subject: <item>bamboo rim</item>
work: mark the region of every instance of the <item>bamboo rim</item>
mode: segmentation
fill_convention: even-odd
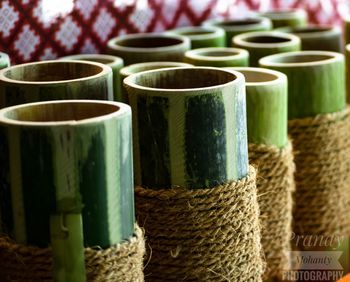
[[[182,27],[171,30],[170,30],[166,33],[176,34],[190,38],[191,40],[210,39],[214,39],[225,35],[225,31],[221,28],[214,26],[189,26],[185,27]],[[191,34],[194,33],[196,34]]]
[[[307,16],[305,10],[299,9],[277,9],[275,10],[271,10],[264,12],[261,13],[262,16],[265,16],[269,18],[274,20],[283,19],[291,19],[301,17],[306,18]]]
[[[276,54],[265,57],[259,60],[259,64],[264,66],[279,67],[300,67],[304,66],[304,67],[320,65],[324,65],[336,62],[344,61],[344,57],[341,53],[325,51],[296,51],[294,52],[289,52]],[[295,61],[289,61],[293,59]]]
[[[122,65],[123,63],[123,59],[119,57],[111,55],[103,54],[75,54],[77,55],[73,55],[62,57],[61,56],[60,60],[74,60],[89,61],[104,64],[110,66],[118,65]]]
[[[129,34],[110,39],[106,45],[112,50],[117,50],[127,52],[133,52],[152,53],[164,51],[165,52],[173,50],[176,50],[180,48],[187,48],[190,44],[190,39],[186,37],[178,35],[173,34],[149,33],[139,33],[135,34]],[[158,44],[161,46],[153,47],[144,47],[126,46],[131,42],[138,40],[142,41],[147,41],[166,40],[173,41],[173,43],[169,43],[162,46],[162,44]],[[121,43],[127,45],[121,45]]]
[[[277,29],[278,31],[290,33],[294,34],[303,39],[306,38],[317,38],[329,35],[337,34],[341,35],[341,30],[339,27],[328,25],[308,25],[310,26],[301,27],[287,28],[283,28]]]
[[[285,74],[278,71],[268,69],[264,68],[250,67],[229,67],[227,68],[223,68],[228,70],[237,71],[243,74],[245,78],[246,86],[261,86],[265,85],[267,86],[271,85],[280,84],[287,81],[287,77]]]
[[[64,84],[72,82],[84,81],[87,80],[100,77],[112,72],[112,70],[109,66],[99,63],[89,61],[65,60],[50,60],[46,61],[27,63],[13,66],[0,70],[0,80],[9,83],[17,84],[40,85],[59,84],[63,83]],[[11,78],[14,74],[14,72],[24,72],[36,67],[41,68],[46,66],[52,68],[53,70],[57,70],[57,67],[64,65],[80,65],[87,67],[85,68],[90,68],[91,73],[90,75],[82,76],[80,74],[76,74],[81,77],[78,77],[55,80],[26,80],[15,78]]]
[[[237,35],[233,37],[232,42],[236,45],[241,47],[264,48],[280,48],[300,44],[300,39],[296,35],[275,31],[260,31],[256,32],[252,32],[244,33]],[[262,37],[269,37],[277,39],[281,39],[281,42],[266,43],[262,42],[251,42],[248,40],[261,38]]]
[[[192,67],[192,65],[187,63],[175,62],[171,62],[162,61],[158,62],[148,62],[132,64],[122,68],[120,71],[120,74],[125,77],[136,73],[159,68],[167,68],[188,67]]]
[[[238,48],[220,47],[210,47],[208,48],[202,48],[191,50],[185,52],[185,57],[187,57],[194,60],[211,61],[224,61],[236,59],[243,59],[248,57],[249,55],[248,51],[243,49]],[[214,55],[219,53],[227,53],[232,55]]]
[[[217,19],[205,21],[203,26],[214,26],[222,28],[227,31],[232,31],[249,30],[263,26],[272,27],[272,23],[271,23],[270,19],[269,19],[265,17],[260,17],[250,16],[252,17],[248,17],[240,19],[235,19],[215,20]]]
[[[176,93],[183,95],[188,95],[192,96],[197,94],[202,96],[203,92],[210,94],[212,90],[220,90],[229,86],[234,85],[239,85],[240,83],[244,83],[244,77],[241,73],[234,71],[229,71],[213,67],[185,67],[181,68],[168,68],[155,70],[151,70],[138,73],[131,75],[124,79],[124,84],[128,87],[133,88],[147,92],[147,95],[155,95],[168,96],[173,95]],[[207,86],[196,86],[189,88],[165,88],[153,87],[142,85],[138,82],[141,77],[155,77],[159,79],[159,80],[163,79],[166,74],[170,75],[174,77],[179,78],[179,85],[181,85],[181,72],[186,73],[187,79],[191,76],[196,77],[200,76],[202,71],[202,74],[210,72],[218,74],[225,75],[227,79],[226,83],[213,83],[213,85]],[[133,93],[128,94],[133,96]]]
[[[93,124],[119,116],[121,116],[130,111],[130,106],[118,102],[94,100],[62,100],[58,101],[54,101],[38,102],[18,105],[5,108],[0,110],[0,122],[6,125],[43,127],[66,126],[75,126]],[[51,111],[54,117],[50,118],[46,115]],[[91,109],[92,113],[86,111]],[[82,113],[83,115],[79,118]]]

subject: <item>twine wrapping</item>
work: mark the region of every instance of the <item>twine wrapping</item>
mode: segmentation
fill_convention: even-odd
[[[290,253],[291,249],[292,223],[293,193],[295,189],[294,176],[295,167],[293,159],[292,144],[289,142],[287,146],[282,149],[272,146],[253,144],[249,144],[249,155],[250,163],[256,166],[258,172],[257,181],[258,199],[260,210],[261,240],[266,262],[266,268],[263,279],[276,278],[282,279],[283,271],[287,270],[291,268]]]
[[[349,107],[344,110],[336,113],[320,115],[312,118],[297,119],[289,121],[289,131],[293,139],[293,144],[295,152],[296,172],[295,178],[296,186],[294,220],[294,232],[299,235],[323,235],[332,236],[336,235],[345,236],[350,235],[350,123]]]
[[[264,270],[261,254],[259,218],[259,211],[256,192],[256,171],[251,166],[249,176],[239,181],[235,181],[212,188],[191,190],[177,187],[172,189],[153,190],[140,187],[136,188],[136,207],[139,222],[144,226],[148,243],[150,247],[148,264],[145,268],[146,281],[236,281],[234,282],[261,281],[261,276]]]
[[[143,258],[145,250],[143,234],[142,230],[136,225],[134,237],[128,241],[106,249],[90,248],[85,248],[85,257],[87,276],[87,281],[126,282],[140,282],[144,281],[143,270]],[[18,282],[24,281],[29,282],[53,281],[52,272],[52,267],[53,261],[52,256],[52,252],[50,248],[41,248],[17,244],[6,237],[0,237],[0,281],[5,282],[15,281]]]

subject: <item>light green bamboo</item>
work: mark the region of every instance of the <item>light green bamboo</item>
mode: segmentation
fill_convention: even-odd
[[[110,67],[111,67],[113,74],[113,85],[114,101],[122,102],[121,93],[121,80],[119,72],[120,70],[124,65],[123,59],[119,58],[120,57],[110,55],[102,54],[80,54],[76,55],[72,55],[60,58],[66,60],[79,60],[95,62],[104,64]]]
[[[245,76],[246,84],[247,116],[248,140],[249,143],[270,145],[282,148],[286,146],[288,141],[287,127],[288,125],[287,104],[288,100],[287,89],[287,77],[282,73],[276,71],[260,68],[234,67],[236,68],[226,68],[229,70],[235,70],[240,72]]]
[[[112,71],[110,67],[99,63],[83,61],[63,60],[58,61],[46,61],[15,65],[0,71],[0,109],[6,107],[19,104],[43,101],[51,100],[78,99],[113,100]]]
[[[294,51],[300,51],[300,40],[297,36],[290,34],[274,31],[267,31],[265,32],[251,32],[238,35],[233,38],[232,43],[234,47],[246,49],[249,53],[250,57],[249,66],[253,67],[257,67],[259,63],[259,59],[266,56],[278,53]]]
[[[0,69],[6,68],[10,66],[10,59],[8,55],[6,53],[0,52]]]
[[[186,51],[190,49],[190,41],[187,37],[176,35],[153,33],[139,33],[135,34],[122,35],[109,40],[107,46],[107,53],[123,58],[125,65],[127,65],[144,62],[161,61],[177,61],[181,62],[183,60],[183,56]]]
[[[213,187],[231,180],[239,179],[247,175],[248,165],[244,77],[238,72],[231,72],[216,68],[204,67],[188,67],[147,71],[131,75],[124,80],[129,96],[129,100],[133,113],[134,154],[136,183],[151,188],[170,188],[176,186],[192,189]]]
[[[189,38],[191,43],[191,49],[194,49],[208,47],[225,47],[226,45],[225,31],[221,28],[212,26],[192,26],[188,27],[182,27],[167,31],[168,34],[174,34],[184,36]]]
[[[236,48],[232,48],[222,47],[220,48],[216,47],[211,48],[202,48],[191,50],[186,52],[184,61],[191,64],[198,66],[226,67],[243,66],[248,66],[249,62],[249,54],[247,50]]]
[[[214,26],[219,27],[225,30],[226,36],[226,47],[231,47],[232,43],[232,38],[237,35],[243,33],[257,31],[267,31],[272,29],[272,25],[271,21],[267,18],[261,17],[248,17],[240,19],[232,20],[220,20],[214,19],[208,20],[203,23],[203,26]]]
[[[292,52],[277,54],[265,57],[260,60],[260,66],[276,70],[285,73],[288,78],[288,113],[289,119],[311,117],[320,114],[337,112],[344,109],[346,104],[345,91],[344,57],[341,53],[322,51],[302,51],[298,52]]]
[[[299,37],[301,41],[301,50],[318,50],[327,51],[342,52],[342,35],[341,31],[338,27],[334,26],[322,25],[309,25],[311,26],[299,27],[287,27],[275,29],[281,32],[291,33]]]
[[[86,281],[85,261],[83,239],[82,233],[83,233],[82,219],[80,214],[63,214],[59,215],[51,215],[50,220],[51,244],[53,252],[54,272],[53,276],[55,282],[82,282]]]
[[[128,97],[127,92],[123,84],[123,80],[130,75],[144,71],[151,70],[167,68],[188,67],[193,65],[185,63],[177,62],[147,62],[143,63],[133,64],[125,67],[120,70],[122,95],[122,102],[127,103],[128,103]]]
[[[308,18],[307,15],[306,11],[301,9],[284,9],[286,10],[280,9],[282,10],[273,10],[261,13],[259,14],[262,16],[270,19],[272,22],[274,28],[283,27],[302,27],[307,25]]]

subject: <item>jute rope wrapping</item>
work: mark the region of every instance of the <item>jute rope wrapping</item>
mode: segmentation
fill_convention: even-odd
[[[257,181],[258,199],[260,210],[261,240],[266,262],[266,269],[263,276],[264,280],[270,278],[277,278],[282,279],[283,271],[290,269],[291,265],[290,256],[291,247],[292,223],[293,193],[295,189],[294,176],[295,167],[293,157],[292,146],[290,142],[285,148],[281,149],[274,146],[270,146],[257,144],[249,144],[249,155],[250,163],[256,166],[258,172]]]
[[[350,235],[350,132],[350,110],[348,108],[343,111],[331,114],[325,114],[312,118],[298,119],[289,121],[289,131],[292,138],[295,152],[296,173],[295,177],[296,185],[294,220],[294,232],[299,235],[336,235],[345,236]]]
[[[145,269],[146,281],[236,281],[234,282],[261,281],[261,276],[264,270],[261,253],[259,218],[259,211],[255,184],[256,176],[255,170],[251,166],[249,176],[239,181],[235,181],[212,188],[191,190],[182,188],[156,190],[136,187],[136,207],[139,223],[144,226],[147,239],[150,249],[148,253],[149,261]]]
[[[140,282],[144,281],[143,268],[143,259],[145,251],[145,245],[142,230],[137,226],[133,237],[128,241],[106,249],[88,248],[85,249],[85,256],[87,276],[87,280],[99,282],[104,281],[117,282]],[[50,248],[41,248],[17,244],[5,237],[0,237],[0,281],[4,282],[11,281],[21,282],[22,281],[30,282],[53,281],[52,272],[52,253]]]

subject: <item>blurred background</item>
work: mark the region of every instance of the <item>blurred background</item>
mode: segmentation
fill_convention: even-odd
[[[87,53],[97,53],[104,52],[107,40],[118,35],[128,33],[161,31],[179,26],[198,25],[203,21],[210,18],[237,18],[246,16],[249,11],[265,11],[273,9],[298,8],[304,8],[308,13],[310,23],[341,24],[341,19],[347,16],[350,12],[350,0],[344,0],[0,0],[0,50],[10,55],[12,63],[17,63],[40,60],[51,59],[70,54]]]

